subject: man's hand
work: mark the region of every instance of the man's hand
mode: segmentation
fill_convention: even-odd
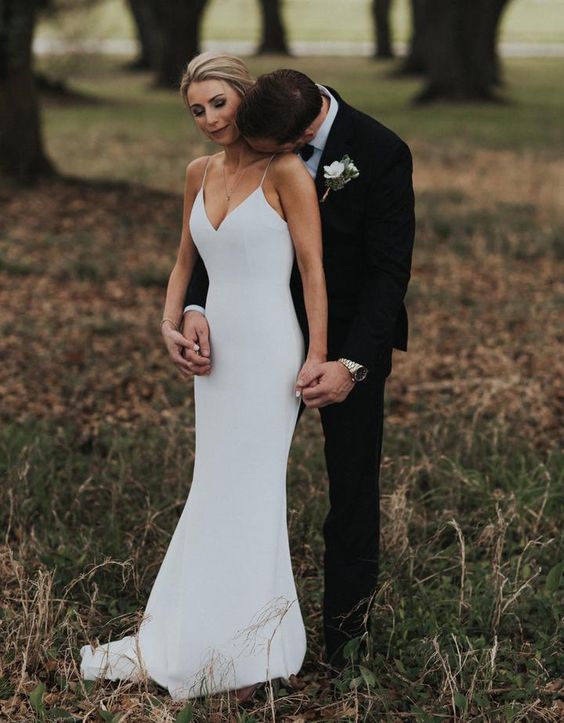
[[[302,394],[303,401],[308,408],[319,408],[344,401],[354,386],[350,373],[346,367],[341,363],[337,361],[330,361],[320,364],[317,370],[318,376],[312,385],[304,388]]]
[[[207,375],[211,372],[210,341],[210,332],[207,318],[202,313],[193,310],[185,313],[182,328],[184,338],[187,340],[188,344],[184,346],[183,355],[184,359],[187,364],[190,373],[200,376]]]

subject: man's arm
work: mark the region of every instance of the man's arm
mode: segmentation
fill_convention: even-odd
[[[412,158],[408,147],[402,140],[391,152],[380,172],[373,180],[366,208],[365,235],[366,263],[363,278],[359,280],[361,289],[358,308],[340,356],[364,365],[373,373],[386,367],[392,346],[397,317],[407,290],[410,275],[415,226],[412,174]]]
[[[365,237],[366,256],[363,275],[359,282],[361,289],[357,313],[352,321],[350,330],[339,356],[367,367],[370,374],[385,373],[388,367],[397,317],[409,283],[415,223],[411,152],[401,141],[390,153],[380,172],[373,180],[366,206]],[[330,361],[320,366],[317,383],[303,390],[303,401],[309,407],[314,408],[344,401],[355,384],[348,369],[340,361]]]
[[[186,292],[184,304],[185,311],[187,306],[201,307],[202,311],[205,307],[209,283],[208,275],[201,257],[200,258],[199,254]]]
[[[185,295],[182,334],[190,343],[189,347],[183,350],[183,355],[187,361],[191,373],[200,376],[210,374],[211,368],[210,329],[205,314],[205,306],[209,282],[208,276],[202,258],[198,256],[192,276]]]

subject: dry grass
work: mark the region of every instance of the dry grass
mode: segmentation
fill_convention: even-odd
[[[308,657],[292,691],[276,682],[242,707],[226,695],[181,708],[152,683],[91,684],[78,677],[78,648],[88,640],[114,638],[133,631],[189,488],[193,443],[192,386],[178,376],[166,358],[158,327],[167,276],[176,251],[181,207],[179,196],[124,184],[54,182],[0,198],[4,228],[0,241],[0,391],[2,398],[3,539],[0,548],[1,618],[0,719],[10,721],[52,720],[70,710],[75,720],[137,722],[202,721],[559,720],[563,719],[558,574],[562,472],[561,441],[563,367],[558,307],[562,292],[563,162],[544,153],[473,148],[454,141],[438,147],[419,140],[413,143],[418,210],[417,242],[408,303],[412,329],[409,354],[398,353],[388,386],[386,435],[382,472],[382,575],[372,614],[368,656],[349,651],[355,663],[338,680],[339,699],[333,701],[321,657],[322,523],[328,501],[319,425],[314,413],[303,416],[292,449],[289,474],[289,525],[295,573],[308,633]]]

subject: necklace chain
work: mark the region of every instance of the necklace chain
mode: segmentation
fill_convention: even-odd
[[[225,169],[225,162],[222,169],[223,175],[223,179],[224,183],[226,200],[229,202],[231,199],[232,193],[239,180],[240,180],[248,168],[248,165],[240,171],[235,175],[235,179],[231,186],[231,189],[228,189],[226,178]]]
[[[231,186],[231,189],[228,189],[225,170],[225,156],[224,161],[222,169],[222,172],[225,190],[225,197],[228,202],[231,200],[232,194],[236,186],[250,166],[255,164],[257,160],[260,160],[260,158],[252,161],[234,176],[234,180]]]

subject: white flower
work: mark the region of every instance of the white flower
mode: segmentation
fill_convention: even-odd
[[[331,190],[336,191],[341,190],[348,183],[359,176],[360,174],[352,159],[347,154],[339,161],[334,161],[329,165],[324,167],[324,174],[326,190],[320,202],[325,202],[328,195]]]
[[[324,177],[328,179],[333,179],[337,178],[342,175],[345,169],[345,163],[338,161],[334,161],[328,166],[324,166]]]

